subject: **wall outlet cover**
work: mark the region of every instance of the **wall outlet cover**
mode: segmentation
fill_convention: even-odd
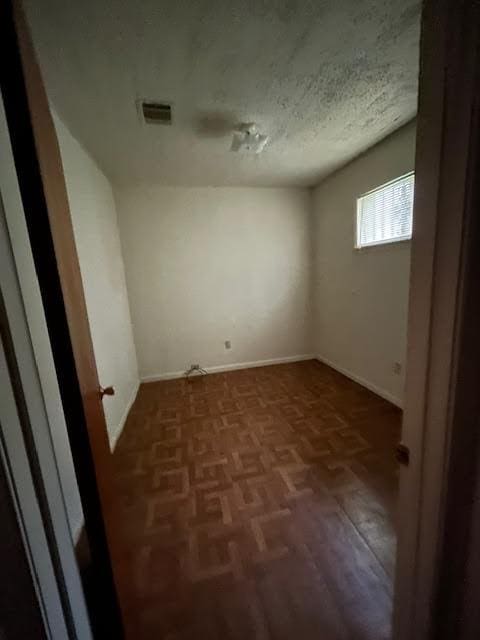
[[[231,349],[231,342],[230,340],[226,340],[224,344],[225,344],[225,349]]]

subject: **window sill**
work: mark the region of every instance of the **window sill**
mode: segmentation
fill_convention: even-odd
[[[389,247],[393,245],[403,245],[411,242],[411,237],[407,238],[395,239],[372,243],[367,245],[361,246],[353,246],[354,251],[362,252],[369,249],[375,249],[386,246]]]

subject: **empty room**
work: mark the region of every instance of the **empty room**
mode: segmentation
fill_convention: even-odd
[[[78,272],[81,304],[68,309],[70,295],[63,293],[70,323],[82,317],[100,393],[101,420],[85,425],[85,441],[62,410],[64,400],[51,321],[47,316],[52,352],[44,325],[31,332],[66,511],[92,625],[107,634],[109,612],[101,604],[103,584],[94,572],[106,556],[126,638],[221,638],[258,639],[387,640],[391,637],[397,531],[398,464],[404,394],[414,183],[420,16],[419,1],[239,1],[152,2],[28,0],[23,5],[44,90],[43,132],[50,128],[59,144],[49,156],[63,174],[70,227],[58,216],[54,244],[71,234],[73,241],[64,254]],[[28,285],[28,266],[23,259],[27,230],[7,207],[5,213],[29,319],[34,325],[36,299]]]

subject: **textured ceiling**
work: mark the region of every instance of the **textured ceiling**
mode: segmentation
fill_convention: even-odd
[[[312,185],[416,115],[420,2],[414,0],[147,0],[27,0],[26,5],[49,94],[64,121],[116,184],[157,183],[175,185]],[[271,140],[259,157],[230,153],[231,128],[244,121],[255,121]],[[142,98],[173,103],[173,126],[145,125],[139,119],[136,101]]]

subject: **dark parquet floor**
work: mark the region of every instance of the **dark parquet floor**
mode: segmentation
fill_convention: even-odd
[[[123,603],[128,617],[129,637],[139,640],[175,639],[242,640],[384,640],[390,636],[395,545],[394,515],[398,474],[392,451],[400,433],[401,411],[323,364],[310,361],[142,385],[114,455],[116,479],[121,500],[122,528],[129,547],[126,558],[129,587]]]

